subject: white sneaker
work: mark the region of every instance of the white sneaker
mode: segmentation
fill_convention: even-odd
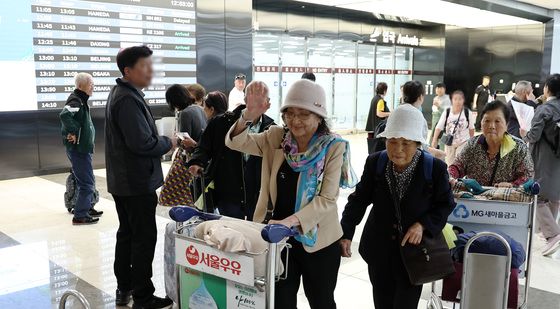
[[[547,245],[544,248],[542,252],[543,256],[549,256],[553,254],[560,249],[560,234],[556,236],[552,238],[551,238],[547,241]]]

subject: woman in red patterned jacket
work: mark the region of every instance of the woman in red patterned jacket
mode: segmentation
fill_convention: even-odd
[[[507,119],[509,119],[509,111],[506,105],[499,101],[494,101],[487,104],[482,112],[482,135],[471,138],[461,153],[457,155],[455,160],[448,169],[453,185],[460,178],[467,178],[474,179],[483,186],[515,187],[521,185],[534,176],[534,168],[528,147],[522,140],[507,134]]]

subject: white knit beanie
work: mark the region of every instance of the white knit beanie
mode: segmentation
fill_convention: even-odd
[[[416,108],[410,104],[403,104],[392,112],[388,118],[385,131],[378,135],[380,137],[384,137],[388,139],[395,138],[403,138],[407,140],[419,142],[425,144],[426,142],[423,133],[423,129],[425,120],[422,113]]]
[[[281,108],[281,112],[284,112],[287,108],[292,107],[304,109],[314,113],[326,119],[327,118],[326,101],[326,97],[324,89],[318,84],[309,80],[302,79],[295,82],[288,91],[283,104]]]

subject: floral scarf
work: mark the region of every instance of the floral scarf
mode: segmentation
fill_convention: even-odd
[[[345,143],[345,151],[343,157],[342,171],[339,185],[343,188],[353,188],[357,183],[357,177],[351,166],[350,157],[350,150],[349,143],[338,135],[334,134],[315,134],[310,141],[306,152],[299,153],[296,140],[292,137],[291,133],[287,132],[281,144],[287,162],[294,171],[300,173],[300,179],[296,195],[295,213],[305,206],[320,192],[322,181],[326,154],[331,146],[338,142]],[[296,239],[306,246],[311,247],[315,245],[317,237],[317,226],[306,234],[295,236]]]

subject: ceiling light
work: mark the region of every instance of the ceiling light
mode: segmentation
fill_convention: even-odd
[[[339,7],[354,10],[369,12],[376,16],[382,14],[385,19],[393,18],[393,16],[404,17],[404,20],[413,19],[448,25],[470,28],[476,28],[535,24],[540,24],[540,22],[513,16],[502,14],[441,0],[424,0],[420,1],[408,0],[307,0],[302,2]]]

